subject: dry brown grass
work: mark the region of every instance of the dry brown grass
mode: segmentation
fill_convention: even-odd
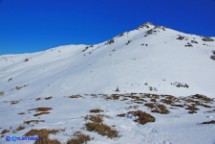
[[[41,100],[41,98],[36,98],[35,101],[37,101]]]
[[[28,120],[26,121],[22,122],[25,124],[35,123],[44,122],[46,121],[44,120]]]
[[[1,135],[3,135],[10,132],[11,131],[7,129],[3,129],[5,130],[2,130]]]
[[[215,124],[215,120],[210,120],[212,121],[203,122],[200,124]]]
[[[23,112],[21,112],[17,114],[21,115],[24,115],[26,113]]]
[[[50,96],[43,99],[48,100],[52,99],[52,96]]]
[[[89,142],[91,139],[89,135],[86,135],[81,132],[77,132],[73,135],[76,137],[72,139],[68,141],[67,140],[67,144],[86,144],[88,140]]]
[[[155,122],[155,118],[151,115],[142,111],[138,110],[136,111],[132,111],[128,112],[128,114],[132,114],[133,116],[138,117],[138,118],[134,120],[134,121],[139,123],[143,125],[149,122]]]
[[[189,110],[188,113],[193,114],[193,113],[197,113],[197,110],[199,110],[196,106],[195,104],[191,104],[193,105],[188,105],[186,109]]]
[[[151,112],[163,114],[168,114],[169,112],[169,110],[165,107],[167,106],[157,103],[146,103],[145,106],[149,107],[151,110]]]
[[[71,95],[73,96],[70,96],[68,97],[73,99],[76,98],[81,98],[83,96],[79,95]]]
[[[90,123],[86,123],[86,125],[85,125],[87,130],[90,131],[94,131],[103,136],[106,136],[110,138],[113,138],[118,136],[118,132],[110,127],[110,126],[107,125],[102,123],[88,122]]]
[[[44,112],[41,112],[34,114],[35,117],[38,116],[46,114],[47,114],[51,113],[47,111],[42,111]]]
[[[43,112],[52,110],[52,108],[48,107],[37,107],[39,108],[35,108],[28,110],[31,111]]]
[[[103,121],[102,117],[98,115],[88,115],[84,118],[87,120],[89,120],[96,123],[102,123]]]
[[[107,97],[106,99],[107,99],[110,100],[108,99],[113,100],[120,100],[118,99],[122,96],[119,94],[112,94],[112,95]]]
[[[10,102],[13,106],[14,104],[18,104],[20,102],[17,100],[13,101],[10,101]]]
[[[20,131],[25,129],[25,127],[23,126],[19,126],[18,129],[17,127],[15,131]]]
[[[197,99],[202,101],[206,103],[214,102],[212,101],[214,100],[206,96],[200,94],[196,94],[196,95],[191,96],[191,98]]]
[[[95,109],[91,109],[90,112],[93,113],[99,113],[104,111],[98,108]]]
[[[61,143],[57,140],[52,140],[48,138],[49,134],[55,134],[59,132],[61,130],[55,129],[51,130],[45,129],[36,130],[38,129],[33,129],[31,130],[24,135],[27,136],[33,136],[37,135],[40,139],[36,141],[35,140],[35,144],[59,144]]]

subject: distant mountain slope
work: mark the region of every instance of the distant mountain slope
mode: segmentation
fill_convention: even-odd
[[[179,96],[184,95],[189,95],[199,93],[204,94],[210,97],[215,97],[215,75],[215,60],[210,59],[214,55],[215,45],[214,38],[207,38],[195,35],[186,34],[161,26],[155,26],[149,22],[132,31],[123,33],[106,42],[90,46],[88,45],[72,45],[62,46],[45,51],[30,54],[12,55],[4,55],[0,56],[0,91],[4,91],[5,95],[9,95],[11,98],[16,97],[31,97],[52,95],[59,96],[70,94],[99,93],[112,93],[118,88],[120,92],[124,93],[129,92],[140,92],[164,94],[171,94]],[[21,87],[25,86],[25,92],[13,92],[17,86]]]

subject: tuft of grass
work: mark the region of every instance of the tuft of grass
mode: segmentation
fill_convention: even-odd
[[[23,124],[38,123],[41,122],[45,122],[45,120],[26,120],[28,121],[24,121]]]
[[[1,135],[3,135],[10,132],[8,129],[4,129],[3,131],[2,129]]]
[[[190,111],[187,112],[191,114],[197,113],[197,110],[199,110],[196,106],[195,104],[191,104],[193,105],[188,105],[186,109]]]
[[[67,144],[86,144],[88,140],[89,142],[91,139],[89,135],[86,135],[81,132],[77,132],[74,134],[75,138],[71,139],[68,141],[67,140]]]
[[[46,114],[47,114],[51,113],[47,111],[42,111],[44,112],[41,112],[34,114],[35,117],[38,116]]]
[[[202,40],[208,42],[210,42],[214,41],[212,38],[208,37],[203,37]]]
[[[128,112],[128,114],[132,114],[134,116],[138,118],[134,120],[134,121],[139,123],[143,125],[149,122],[155,122],[155,117],[154,117],[151,115],[147,113],[140,110],[136,110],[138,111],[132,111]]]
[[[54,139],[54,140],[49,139],[49,134],[55,134],[59,132],[61,130],[55,129],[50,130],[46,129],[42,129],[38,130],[37,129],[33,129],[29,131],[24,135],[27,136],[33,136],[37,135],[40,139],[36,141],[35,140],[35,144],[60,144],[60,143],[59,141]]]
[[[212,121],[203,122],[200,124],[215,124],[215,120],[210,120]]]
[[[20,127],[16,128],[16,131],[20,131],[25,129],[25,127],[23,126],[18,126]]]
[[[35,101],[37,101],[41,100],[41,98],[36,98]]]
[[[95,109],[91,109],[90,112],[93,113],[99,113],[104,111],[98,108]]]
[[[157,103],[146,103],[145,106],[149,107],[151,110],[151,112],[163,114],[168,114],[169,112],[169,110],[165,107],[167,106]]]
[[[52,99],[52,96],[50,96],[43,99],[48,100]]]
[[[102,123],[103,121],[102,117],[98,115],[94,116],[96,115],[88,115],[84,118],[87,120],[89,120],[96,123]]]
[[[0,91],[0,96],[2,96],[6,93],[4,91]]]
[[[17,104],[20,102],[17,100],[14,101],[10,101],[12,105]]]
[[[18,86],[14,87],[17,89],[15,90],[19,90],[25,87],[27,87],[27,85],[22,85],[24,86]]]
[[[73,95],[68,97],[73,99],[74,98],[79,98],[83,96],[77,95]]]
[[[21,115],[24,115],[26,113],[23,112],[21,112],[17,114]]]
[[[90,131],[94,131],[103,136],[108,136],[106,137],[110,138],[118,137],[118,132],[110,127],[110,126],[107,125],[102,123],[89,122],[85,124],[87,130]]]
[[[200,94],[196,94],[192,96],[192,98],[201,100],[202,101],[206,103],[213,102],[213,99],[210,98],[206,96]]]
[[[31,111],[43,112],[52,110],[52,108],[50,107],[37,107],[39,108],[35,108],[28,110]]]

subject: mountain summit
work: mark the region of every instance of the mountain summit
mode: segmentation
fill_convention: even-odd
[[[215,63],[214,59],[215,43],[214,38],[208,38],[200,36],[187,34],[180,32],[161,26],[155,26],[151,23],[146,23],[136,29],[129,32],[125,32],[109,40],[99,44],[91,45],[70,45],[62,46],[44,51],[30,54],[12,55],[4,55],[0,56],[0,82],[1,88],[7,95],[18,96],[9,90],[15,86],[29,85],[25,88],[29,90],[22,96],[51,95],[90,93],[113,93],[117,87],[122,93],[131,92],[150,92],[162,94],[187,95],[198,93],[204,94],[211,97],[215,97],[214,83],[215,79],[214,75],[215,71],[214,67]],[[32,93],[32,88],[37,91]],[[8,82],[9,79],[14,79],[10,82]]]

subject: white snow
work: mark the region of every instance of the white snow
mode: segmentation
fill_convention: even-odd
[[[143,144],[215,144],[215,125],[202,125],[196,124],[214,119],[215,113],[205,113],[208,109],[201,108],[197,114],[188,114],[186,110],[182,109],[175,109],[171,110],[170,114],[164,115],[151,113],[156,117],[156,122],[143,125],[135,123],[132,119],[115,117],[116,115],[128,111],[124,108],[135,105],[124,101],[108,101],[101,97],[94,98],[85,94],[97,94],[101,93],[110,94],[115,93],[117,86],[121,93],[148,93],[173,95],[178,97],[183,96],[188,96],[196,94],[202,94],[215,99],[215,61],[210,58],[213,54],[212,51],[215,50],[215,38],[210,42],[203,41],[201,36],[187,34],[167,28],[157,27],[148,23],[144,26],[129,32],[125,32],[122,36],[117,36],[113,38],[114,42],[110,44],[105,42],[91,46],[85,45],[70,45],[62,46],[44,51],[30,54],[8,55],[4,55],[0,56],[0,91],[5,93],[1,96],[0,94],[0,132],[4,129],[10,129],[9,136],[22,136],[32,128],[65,129],[65,131],[58,134],[49,136],[59,140],[64,143],[73,136],[74,132],[82,130],[94,138],[88,144],[99,144],[103,143],[114,144],[128,143]],[[117,130],[119,131],[120,137],[112,139],[107,138],[95,133],[91,133],[83,129],[85,122],[84,117],[89,113],[89,109],[98,108],[104,110],[104,114],[110,116],[103,121],[109,125],[115,125]],[[24,120],[38,119],[32,115],[36,113],[27,110],[38,107],[53,107],[49,114],[40,116],[40,119],[46,121],[33,125],[25,125],[25,130],[12,133],[18,126],[23,125]],[[177,82],[187,84],[189,88],[182,87],[178,88],[173,84]],[[81,94],[82,98],[70,99],[67,97],[76,94]],[[52,100],[45,100],[35,101],[36,98],[44,98],[52,95]],[[138,109],[140,109],[150,113],[150,110],[143,105],[139,105]],[[0,137],[0,143],[7,143],[4,137]],[[18,104],[11,105],[11,101],[19,100]],[[178,40],[179,35],[183,36],[184,40]],[[192,47],[186,47],[187,43],[191,43]],[[148,34],[148,30],[157,31]],[[17,115],[21,112],[25,112],[25,115]],[[17,86],[22,87],[18,91]],[[214,102],[211,108],[215,108]],[[21,140],[15,143],[23,143]],[[192,40],[198,43],[191,42]]]

